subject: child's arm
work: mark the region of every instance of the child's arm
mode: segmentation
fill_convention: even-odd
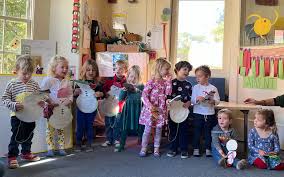
[[[119,96],[119,101],[124,101],[126,99],[127,95],[127,91],[125,90],[121,90]]]
[[[220,102],[220,97],[218,91],[216,87],[214,87],[213,91],[215,92],[213,96],[213,100],[210,100],[209,103],[214,105],[218,105]]]
[[[102,98],[100,99],[104,98],[104,96],[103,87],[101,83],[98,83],[97,87],[95,89],[95,93],[96,91],[97,98]]]
[[[2,96],[2,101],[5,106],[9,108],[8,109],[12,111],[16,111],[16,106],[17,102],[13,102],[12,99],[12,83],[10,83],[12,82],[8,83],[4,92]]]
[[[215,127],[211,132],[212,140],[212,144],[220,154],[222,157],[225,157],[226,155],[223,151],[221,147],[219,138],[217,133],[215,133],[215,129],[214,131]]]
[[[280,152],[280,146],[279,139],[278,135],[275,135],[273,139],[274,143],[273,141],[274,147],[274,151],[273,152],[277,154]]]
[[[166,87],[165,94],[167,95],[171,95],[172,91],[172,83],[171,79],[170,79],[166,81]]]
[[[150,101],[149,97],[152,89],[153,89],[152,86],[152,80],[148,81],[148,82],[144,88],[143,92],[142,93],[142,100],[144,105],[151,109],[153,106],[151,102]]]
[[[197,91],[196,87],[193,87],[192,91],[191,100],[192,105],[193,104],[197,104],[197,99],[196,101],[197,95]]]
[[[250,151],[255,153],[259,153],[259,149],[255,146],[254,139],[255,139],[254,135],[253,130],[254,129],[250,130],[248,138],[248,147]]]
[[[234,129],[232,129],[231,138],[232,139],[237,140],[238,138],[238,134],[236,130]]]

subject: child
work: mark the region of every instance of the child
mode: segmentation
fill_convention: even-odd
[[[87,141],[88,141],[86,149],[86,152],[92,152],[93,150],[92,146],[93,142],[94,134],[93,123],[96,116],[97,110],[92,113],[84,113],[77,108],[77,114],[76,141],[75,152],[80,152],[82,148],[82,140],[84,133],[87,137]],[[95,91],[95,95],[98,99],[103,97],[103,91],[101,83],[99,81],[99,74],[98,67],[95,61],[96,60],[89,59],[87,60],[86,60],[82,67],[82,69],[80,75],[80,79],[87,82],[91,84],[91,88]],[[74,97],[78,97],[81,93],[81,89],[80,88],[76,88],[74,92]]]
[[[214,159],[219,165],[224,167],[228,167],[227,160],[228,151],[226,147],[226,143],[231,139],[236,139],[237,137],[236,130],[231,127],[232,123],[232,112],[228,109],[223,109],[218,112],[218,125],[217,125],[213,128],[211,132],[212,136],[212,155]],[[235,158],[233,162],[233,166],[240,170],[245,168],[247,164],[246,160],[242,159],[243,160],[239,160]]]
[[[52,58],[51,59],[48,66],[48,77],[44,78],[41,84],[41,90],[50,90],[49,101],[52,105],[57,106],[60,104],[62,104],[66,106],[70,106],[73,100],[72,87],[72,85],[70,81],[66,79],[66,78],[68,71],[68,61],[66,58],[57,55]],[[55,135],[56,133],[57,135],[57,142],[59,146],[59,155],[63,156],[67,155],[66,154],[64,146],[64,129],[56,129],[53,127],[48,123],[47,125],[46,140],[48,147],[48,149],[47,156],[50,157],[54,156],[53,150],[56,148],[54,143]],[[70,90],[70,95],[66,98],[58,98],[58,91],[63,88],[66,88]]]
[[[119,137],[120,139],[120,114],[122,110],[123,104],[124,103],[120,102],[119,107],[119,114],[115,116],[111,117],[105,116],[106,137],[106,141],[101,146],[105,147],[109,146],[113,144],[114,144],[116,148],[120,146]],[[103,88],[106,97],[110,94],[106,93],[111,90],[112,87],[120,88],[123,88],[123,85],[126,81],[125,75],[127,74],[128,66],[128,62],[125,60],[118,60],[115,64],[115,74],[113,78],[114,79],[107,80],[104,85]],[[116,95],[116,96],[118,100],[119,95]]]
[[[199,157],[200,155],[200,139],[202,131],[204,131],[205,140],[206,156],[208,157],[212,156],[211,151],[211,131],[213,127],[218,123],[215,116],[215,112],[214,105],[217,105],[219,103],[220,99],[217,88],[209,83],[208,81],[211,76],[211,72],[209,66],[203,65],[195,69],[195,73],[198,84],[193,87],[192,96],[191,101],[193,105],[193,111],[194,115],[193,124],[194,129],[193,146],[194,149],[193,154],[194,156]]]
[[[192,86],[187,80],[186,82],[186,77],[188,77],[189,73],[192,69],[192,65],[189,62],[185,61],[180,61],[175,65],[175,69],[176,79],[172,80],[172,93],[168,98],[168,99],[172,99],[177,96],[181,94],[181,100],[184,104],[183,106],[188,109],[191,104],[191,100]],[[174,157],[177,153],[179,147],[180,147],[181,153],[181,158],[188,158],[188,157],[189,125],[188,119],[178,124],[169,119],[169,128],[170,148],[169,153],[168,151],[167,156],[172,157]]]
[[[124,150],[124,148],[126,141],[127,135],[130,131],[139,133],[138,134],[139,139],[140,138],[142,134],[142,128],[140,124],[139,126],[139,119],[141,111],[142,105],[141,97],[143,89],[144,89],[144,85],[140,83],[141,79],[141,76],[140,67],[136,65],[133,65],[129,70],[127,76],[127,84],[132,84],[127,86],[129,87],[124,87],[122,91],[120,92],[119,101],[125,101],[125,105],[124,106],[121,114],[122,128],[121,139],[119,148],[116,148],[115,151],[120,151]]]
[[[20,143],[22,148],[21,151],[21,158],[28,161],[37,161],[41,159],[37,156],[31,153],[31,148],[33,136],[33,132],[35,128],[35,122],[23,122],[17,118],[15,112],[20,111],[24,109],[22,102],[23,98],[35,92],[39,92],[39,84],[32,79],[32,74],[34,70],[33,59],[28,55],[23,55],[18,57],[16,63],[16,68],[17,78],[12,80],[8,83],[6,88],[2,97],[3,103],[6,107],[11,110],[11,128],[12,134],[8,148],[9,149],[8,156],[8,167],[13,169],[19,167],[19,165],[16,158],[17,158],[19,151],[18,147]]]
[[[145,126],[144,132],[142,138],[141,150],[139,154],[142,158],[146,156],[147,148],[150,135],[152,128],[155,128],[154,147],[154,156],[160,156],[160,152],[159,150],[162,130],[162,126],[163,126],[167,117],[167,112],[166,97],[171,94],[172,89],[170,72],[171,64],[166,60],[162,58],[156,59],[155,72],[153,79],[149,80],[146,85],[144,89],[142,94],[142,98],[144,105],[140,116],[139,123]]]
[[[255,165],[257,168],[264,169],[280,170],[284,170],[284,163],[281,163],[281,160],[278,155],[280,151],[280,146],[278,134],[275,120],[273,111],[268,109],[261,109],[256,112],[254,122],[254,128],[250,130],[248,139],[249,155],[248,160],[251,165]]]

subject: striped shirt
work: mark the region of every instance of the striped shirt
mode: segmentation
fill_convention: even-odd
[[[21,81],[17,79],[12,79],[7,85],[3,95],[2,96],[2,101],[5,106],[13,112],[17,111],[16,110],[16,103],[18,102],[22,102],[25,95],[28,95],[35,92],[39,91],[39,84],[35,81],[31,79],[26,84]],[[15,113],[10,114],[13,116],[14,114]]]

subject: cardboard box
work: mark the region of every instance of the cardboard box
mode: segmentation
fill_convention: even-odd
[[[139,52],[139,46],[137,45],[122,45],[108,44],[107,47],[107,51],[112,52],[120,52],[131,53],[135,53]]]

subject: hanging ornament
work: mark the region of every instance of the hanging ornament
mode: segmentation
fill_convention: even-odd
[[[79,28],[80,22],[79,24],[80,14],[80,0],[73,0],[73,12],[72,29],[72,35],[71,48],[72,46],[71,51],[73,53],[78,53],[79,51]]]

